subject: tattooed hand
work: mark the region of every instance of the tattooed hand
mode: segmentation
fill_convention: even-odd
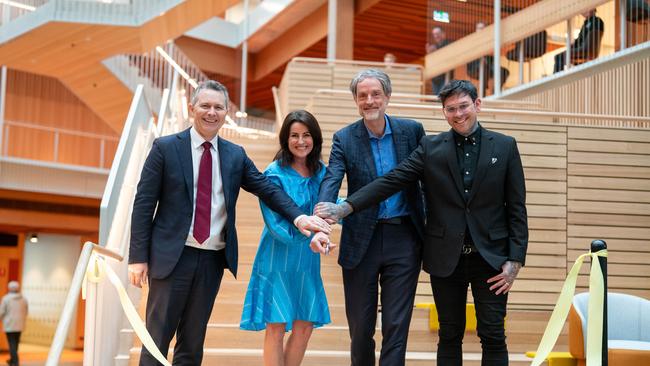
[[[347,216],[353,212],[352,206],[348,203],[344,201],[343,203],[337,204],[329,202],[320,202],[315,206],[314,211],[314,215],[318,216],[331,222],[332,221],[336,222],[341,219]]]
[[[506,261],[502,266],[502,272],[499,274],[487,280],[488,283],[494,283],[490,288],[490,290],[496,290],[495,294],[498,295],[502,293],[504,294],[508,292],[511,288],[522,265],[521,263],[514,261]]]

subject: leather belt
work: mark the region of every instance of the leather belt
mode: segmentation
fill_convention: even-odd
[[[400,225],[408,222],[409,217],[407,216],[402,216],[398,217],[388,218],[382,219],[378,219],[377,222],[379,224]]]

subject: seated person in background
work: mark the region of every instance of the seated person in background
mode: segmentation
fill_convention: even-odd
[[[484,69],[485,85],[483,86],[482,95],[484,96],[488,81],[494,77],[494,57],[490,55],[483,57],[484,61]],[[480,76],[481,58],[474,60],[467,64],[467,73],[470,78],[479,80]],[[509,75],[509,70],[503,67],[500,68],[501,74],[501,85],[504,84]],[[476,31],[479,31],[485,28],[485,23],[479,21],[476,25]]]
[[[426,48],[427,54],[435,51],[449,44],[449,40],[446,38],[446,34],[442,28],[436,25],[432,30],[431,37],[432,35],[432,43],[427,43]],[[454,75],[453,70],[446,73],[433,77],[431,82],[432,84],[432,93],[437,95],[442,88],[449,80],[453,79]],[[446,80],[448,74],[448,80]]]
[[[598,55],[600,48],[601,42],[604,32],[604,21],[596,15],[596,10],[593,9],[582,14],[586,18],[582,26],[578,36],[571,46],[570,54],[571,54],[571,64],[580,64],[595,59]],[[566,62],[565,59],[565,52],[555,55],[554,73],[564,70]]]
[[[627,0],[626,5],[626,15],[627,21],[634,22],[641,22],[645,21],[650,18],[650,5],[647,0]]]

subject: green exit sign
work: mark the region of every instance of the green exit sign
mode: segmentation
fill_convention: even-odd
[[[437,10],[433,10],[433,20],[439,22],[448,23],[450,22],[449,13],[443,11]]]

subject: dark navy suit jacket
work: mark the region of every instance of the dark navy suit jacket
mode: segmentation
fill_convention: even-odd
[[[169,275],[176,265],[185,245],[188,236],[193,214],[193,169],[189,128],[179,133],[156,139],[144,164],[135,199],[132,215],[129,263],[148,263],[150,276],[157,279],[164,278]],[[236,277],[238,254],[238,244],[235,223],[236,215],[235,208],[240,188],[257,195],[270,207],[291,221],[303,213],[280,187],[270,182],[264,175],[259,172],[242,147],[219,138],[218,147],[221,173],[227,216],[223,235],[226,243],[225,254],[228,268]]]
[[[377,178],[376,170],[367,130],[362,119],[335,133],[326,175],[322,183],[319,198],[319,202],[335,202],[345,173],[347,175],[348,196],[352,194]],[[364,256],[370,243],[377,222],[378,210],[379,205],[374,205],[366,209],[356,212],[343,220],[339,259],[339,263],[343,268],[350,269],[355,268]],[[417,148],[419,141],[425,134],[422,124],[412,120],[387,117],[392,130],[392,135],[396,153],[396,160],[398,164],[409,156],[411,152]],[[412,220],[421,240],[424,234],[424,216],[422,195],[418,182],[414,182],[403,189]]]

